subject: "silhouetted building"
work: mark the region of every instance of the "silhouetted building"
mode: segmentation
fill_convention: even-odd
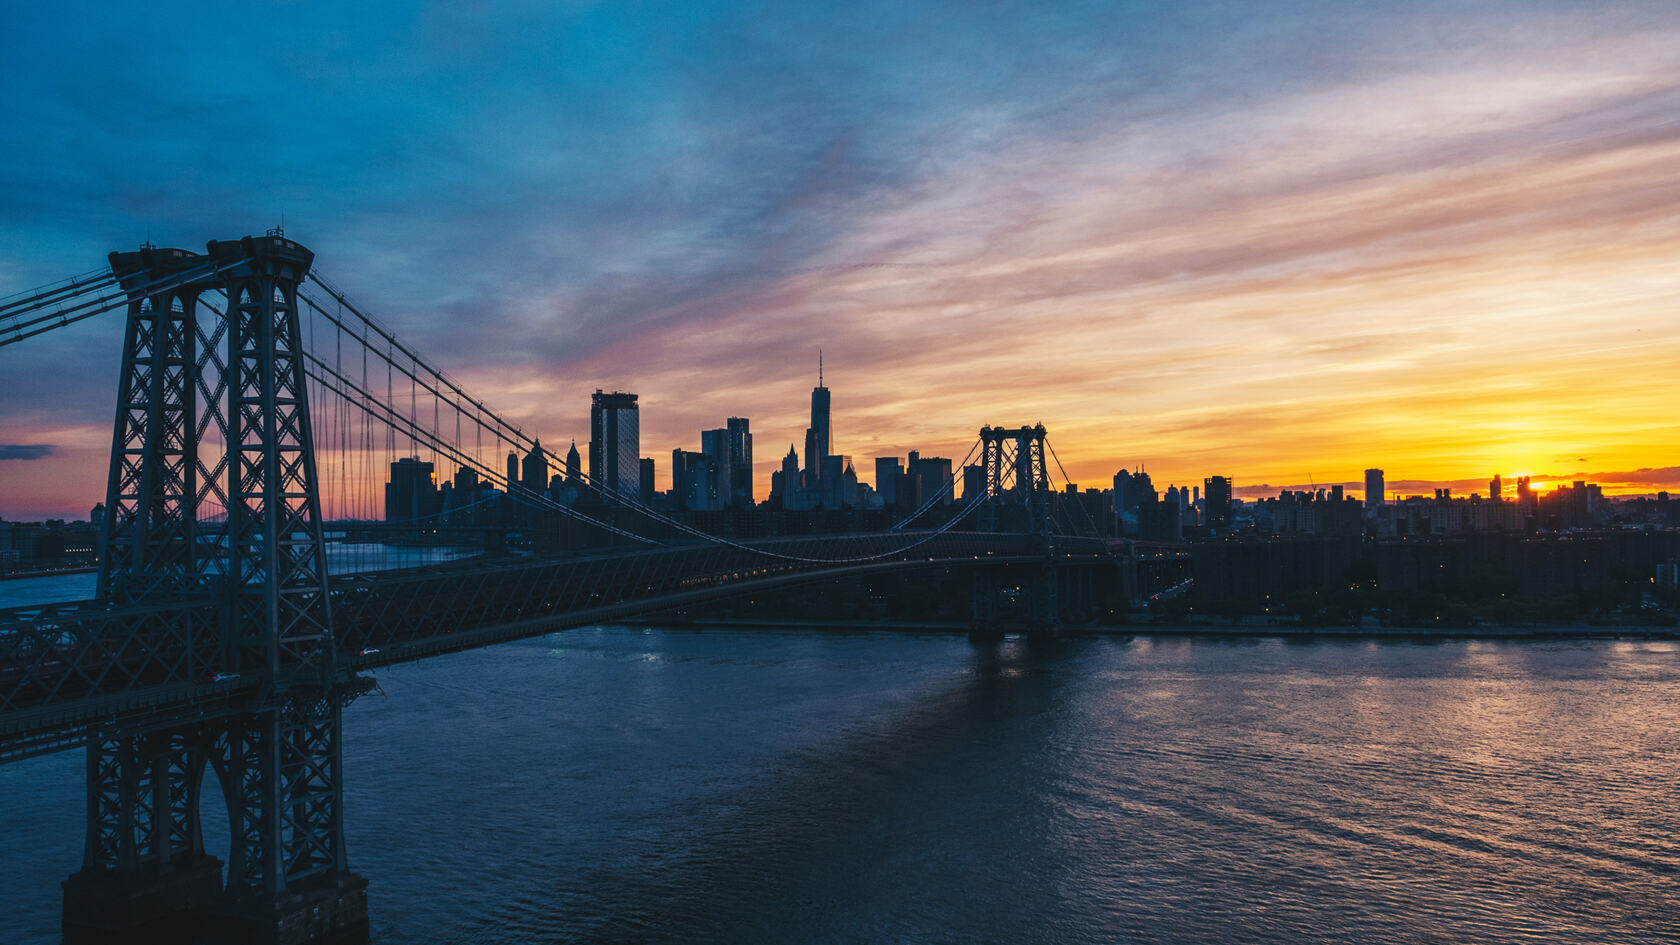
[[[830,391],[823,383],[821,357],[819,352],[819,383],[811,392],[811,421],[806,438],[806,487],[812,486],[821,480],[828,465],[827,461],[830,455],[831,443],[830,410],[831,406]]]
[[[619,392],[608,394],[598,390],[592,395],[591,418],[591,438],[589,446],[589,474],[591,482],[607,493],[633,500],[641,493],[641,468],[639,448],[639,413],[636,394]]]
[[[920,474],[904,470],[893,475],[893,489],[897,507],[906,511],[919,509],[926,498],[924,491],[924,480]]]
[[[411,457],[403,457],[390,465],[390,478],[385,487],[385,520],[389,522],[418,523],[435,513],[437,500],[433,464]]]
[[[950,459],[937,457],[921,457],[917,451],[910,451],[905,466],[906,471],[920,477],[922,484],[923,501],[934,495],[944,492],[940,504],[947,505],[953,501],[953,491],[947,486],[953,486],[953,464]]]
[[[1344,495],[1342,487],[1336,485],[1328,492],[1284,491],[1276,498],[1258,502],[1254,517],[1258,533],[1291,536],[1359,537],[1365,530],[1365,510],[1362,502]]]
[[[784,509],[795,508],[790,499],[800,490],[801,482],[798,454],[791,443],[789,450],[784,457],[780,469],[772,473],[770,500]]]
[[[1365,508],[1372,509],[1385,503],[1384,485],[1384,470],[1375,468],[1365,470]]]
[[[672,489],[673,497],[679,508],[697,511],[713,511],[723,508],[719,493],[720,468],[714,457],[704,452],[692,452],[678,449],[673,451],[672,462]]]
[[[652,506],[655,492],[655,478],[656,472],[654,459],[650,457],[639,458],[639,496],[642,506]]]
[[[520,485],[526,490],[532,493],[546,493],[550,478],[548,455],[537,439],[523,460],[521,468]]]
[[[1205,512],[1206,524],[1211,532],[1229,532],[1231,528],[1232,514],[1232,484],[1226,476],[1212,476],[1204,480]]]
[[[580,456],[574,439],[571,444],[565,460],[565,480],[569,485],[577,486],[581,483],[582,473]]]
[[[446,514],[450,525],[470,525],[479,523],[477,504],[480,498],[480,483],[477,470],[467,467],[460,467],[454,475],[452,483],[447,484],[448,491],[447,496],[440,504]]]
[[[875,468],[875,489],[885,506],[896,506],[895,480],[903,471],[900,460],[894,455],[893,457],[877,457],[874,462]]]
[[[703,431],[701,452],[712,457],[718,467],[718,484],[719,498],[725,507],[746,508],[754,505],[752,443],[748,418],[727,418],[725,428]]]
[[[964,467],[963,472],[963,487],[962,496],[964,503],[973,500],[986,493],[985,466],[978,464],[971,464]]]

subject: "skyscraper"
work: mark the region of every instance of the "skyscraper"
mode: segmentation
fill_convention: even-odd
[[[639,496],[641,504],[645,506],[651,506],[654,502],[656,469],[654,459],[650,457],[639,458]]]
[[[923,499],[944,492],[941,505],[950,505],[953,501],[953,462],[947,458],[921,456],[918,451],[910,451],[905,467],[906,471],[920,476],[922,480]]]
[[[573,440],[565,460],[565,473],[566,481],[569,485],[578,486],[582,477],[580,455]]]
[[[606,492],[634,501],[640,493],[641,479],[639,447],[639,413],[636,394],[620,392],[606,393],[598,389],[592,396],[591,421],[591,439],[589,445],[589,473],[592,483]]]
[[[1365,470],[1365,505],[1367,509],[1373,509],[1385,503],[1384,484],[1384,470],[1373,468]]]
[[[798,454],[791,443],[789,450],[783,460],[780,469],[772,473],[770,499],[774,503],[779,501],[782,508],[790,509],[795,507],[793,498],[800,491],[800,478]]]
[[[728,451],[730,458],[730,474],[728,480],[728,498],[726,504],[731,507],[749,508],[755,505],[754,490],[754,471],[752,441],[748,418],[730,417],[726,421]]]
[[[437,498],[433,464],[414,457],[403,457],[390,464],[390,478],[385,487],[385,521],[418,525],[435,511]]]
[[[831,453],[830,404],[830,391],[823,383],[822,363],[819,351],[819,383],[811,392],[811,422],[807,434],[806,476],[809,481],[807,485],[821,480],[828,465],[827,460]]]
[[[549,484],[549,472],[548,453],[540,446],[540,439],[535,441],[531,450],[523,459],[520,483],[526,490],[535,493],[545,492]]]
[[[1228,477],[1220,476],[1214,476],[1204,479],[1204,491],[1206,510],[1206,524],[1210,530],[1229,532],[1232,522],[1232,484]]]
[[[1503,484],[1502,477],[1496,473],[1490,481],[1489,492],[1489,498],[1496,502],[1503,500]]]
[[[896,501],[895,479],[902,471],[901,461],[895,457],[876,457],[875,462],[875,489],[885,506],[893,506]]]
[[[747,418],[731,417],[726,420],[726,427],[702,431],[701,453],[711,457],[717,467],[717,492],[721,507],[750,508],[753,504],[753,482],[752,439]]]
[[[693,452],[675,449],[672,458],[672,494],[679,508],[700,511],[721,510],[723,504],[719,482],[721,478],[721,470],[714,455],[704,452]]]

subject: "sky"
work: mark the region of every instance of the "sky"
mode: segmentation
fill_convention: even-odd
[[[668,486],[670,452],[734,415],[751,418],[760,497],[788,445],[802,446],[819,347],[833,398],[833,446],[871,480],[876,455],[965,455],[982,424],[1044,423],[1071,480],[1104,487],[1117,469],[1145,467],[1159,487],[1226,474],[1243,495],[1361,480],[1373,465],[1400,491],[1484,490],[1491,475],[1594,480],[1615,494],[1680,488],[1680,4],[1665,2],[1247,2],[674,4],[670,3],[40,4],[9,7],[0,89],[0,296],[101,267],[108,252],[150,242],[192,248],[277,225],[316,252],[316,268],[487,403],[549,444],[587,441],[589,394],[598,388],[639,393],[643,448]],[[82,516],[103,494],[122,334],[116,313],[0,350],[0,517]]]

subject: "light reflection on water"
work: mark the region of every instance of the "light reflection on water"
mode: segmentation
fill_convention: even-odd
[[[398,667],[378,676],[387,697],[362,699],[346,713],[351,865],[368,876],[377,942],[456,942],[1673,942],[1680,877],[1680,671],[1670,642],[1382,643],[1078,638],[1044,650],[1010,642],[992,651],[942,635],[592,628]],[[62,754],[0,769],[0,885],[11,908],[0,914],[0,941],[53,941],[59,880],[78,865],[81,758]]]

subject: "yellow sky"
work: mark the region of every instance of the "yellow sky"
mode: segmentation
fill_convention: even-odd
[[[914,193],[854,218],[835,259],[894,264],[802,272],[739,298],[692,300],[698,316],[612,347],[554,377],[575,430],[594,385],[621,386],[642,394],[645,454],[697,446],[699,429],[738,413],[753,418],[761,490],[788,443],[800,443],[817,347],[823,346],[834,400],[835,449],[860,461],[913,448],[960,459],[981,423],[1044,422],[1073,480],[1100,486],[1120,467],[1145,464],[1159,485],[1225,473],[1244,486],[1359,481],[1366,466],[1383,467],[1391,480],[1482,481],[1493,475],[1606,476],[1607,492],[1643,492],[1680,485],[1673,469],[1640,479],[1632,471],[1679,464],[1680,264],[1680,53],[1635,37],[1621,50],[1554,73],[1457,72],[1327,88],[1259,110],[1146,128],[1094,129],[1078,140],[1036,142],[924,181]]]

